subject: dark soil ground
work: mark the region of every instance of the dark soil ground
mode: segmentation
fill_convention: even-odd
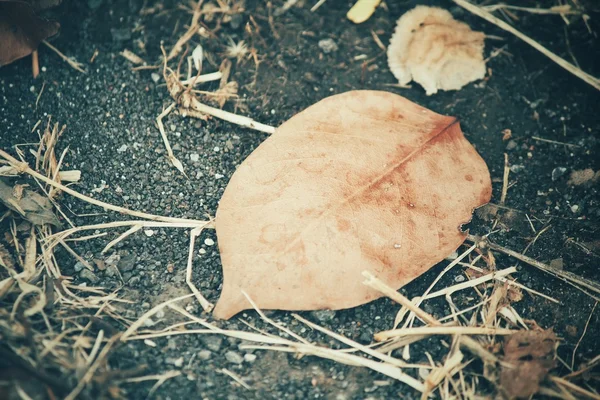
[[[391,0],[364,24],[354,25],[344,17],[352,2],[329,0],[316,12],[310,13],[311,2],[301,2],[269,23],[268,19],[284,2],[247,1],[245,12],[222,26],[216,38],[202,42],[217,68],[229,35],[256,48],[260,63],[258,69],[252,60],[234,64],[233,77],[240,85],[240,113],[275,126],[326,96],[354,89],[375,89],[395,92],[437,112],[459,117],[463,131],[487,162],[493,179],[493,204],[500,200],[505,152],[512,168],[506,206],[521,212],[504,219],[504,228],[491,236],[495,242],[521,253],[536,235],[525,218],[525,213],[536,231],[549,227],[528,250],[527,255],[546,263],[562,258],[564,269],[600,282],[598,224],[600,213],[597,184],[578,186],[567,185],[571,171],[600,168],[598,155],[600,118],[598,92],[524,43],[448,2],[429,2],[444,7],[475,29],[504,39],[486,41],[486,56],[503,45],[506,52],[488,61],[489,77],[456,92],[444,92],[428,97],[416,83],[408,90],[385,85],[396,82],[387,66],[385,55],[373,40],[371,30],[387,45],[397,18],[419,2]],[[152,63],[159,59],[161,40],[169,48],[182,33],[191,16],[171,2],[165,2],[164,12],[141,16],[142,1],[65,1],[54,13],[63,25],[59,36],[51,42],[63,52],[88,65],[87,75],[73,70],[46,47],[40,47],[41,77],[32,80],[29,57],[0,69],[0,147],[14,154],[16,145],[39,142],[33,124],[48,117],[68,127],[59,141],[59,152],[68,147],[64,168],[82,170],[78,191],[110,203],[156,214],[202,219],[215,213],[218,201],[235,169],[267,136],[215,119],[206,122],[171,114],[164,122],[175,153],[185,166],[189,179],[182,176],[168,161],[154,118],[171,102],[162,79],[155,83],[150,71],[132,72],[130,63],[118,54],[127,47]],[[235,365],[224,356],[230,351],[245,356],[239,341],[213,336],[182,336],[156,340],[156,348],[134,341],[117,349],[109,359],[115,371],[145,364],[150,375],[178,369],[184,373],[161,386],[154,396],[160,399],[200,398],[357,399],[418,398],[417,393],[376,373],[310,357],[299,359],[283,353],[255,351],[256,359]],[[117,245],[124,285],[120,293],[136,302],[123,312],[132,320],[165,299],[188,293],[184,280],[189,238],[185,231],[157,229],[152,238],[140,233]],[[521,315],[545,328],[552,327],[562,339],[559,354],[568,364],[596,301],[588,295],[538,270],[522,264],[518,279],[526,286],[560,299],[560,305],[527,294],[515,307]],[[589,32],[582,18],[577,18],[567,27],[559,16],[519,13],[518,28],[569,61],[574,56],[583,70],[600,77],[599,12],[597,3],[589,2],[585,11],[591,16]],[[398,307],[385,298],[357,308],[331,313],[302,313],[306,317],[362,343],[370,343],[374,332],[391,327]],[[222,279],[218,248],[204,244],[205,238],[217,239],[213,231],[206,231],[197,243],[195,263],[195,284],[212,303],[218,298]],[[123,219],[64,195],[60,202],[77,225]],[[576,365],[599,354],[600,310],[595,310],[575,356]],[[427,362],[426,351],[439,361],[447,350],[439,339],[413,345],[411,362]],[[88,260],[108,258],[99,251],[118,233],[112,231],[109,237],[80,243],[74,248]],[[401,290],[409,297],[421,294],[447,263],[443,263]],[[270,315],[303,333],[309,340],[329,344],[332,339],[300,327],[287,312],[274,312]],[[255,312],[246,312],[218,325],[232,329],[245,329],[242,319],[264,328]],[[125,398],[145,399],[153,383],[123,384]],[[121,284],[117,276],[106,271],[95,271],[101,286],[114,289]],[[246,390],[218,371],[225,367],[246,379],[252,390]],[[63,274],[77,276],[74,259],[59,252]],[[471,224],[472,233],[488,233],[493,223],[476,217]],[[448,311],[445,301],[426,303],[425,310],[439,317]],[[318,46],[319,39],[332,38],[339,48],[325,55]],[[515,260],[497,253],[499,267],[515,266]],[[440,284],[447,285],[464,272],[456,267]],[[251,18],[261,31],[250,35],[244,28]],[[455,297],[458,307],[469,302],[465,293]],[[492,393],[495,388],[481,381],[481,393]],[[512,130],[512,140],[503,142],[504,129]],[[194,313],[203,315],[194,302],[188,303]],[[171,321],[168,311],[156,325]],[[95,398],[102,394],[91,391],[81,396]],[[564,144],[535,140],[534,136]],[[557,5],[549,0],[543,7]],[[354,60],[364,53],[367,59]]]

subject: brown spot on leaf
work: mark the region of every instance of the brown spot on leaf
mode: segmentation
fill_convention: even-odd
[[[351,224],[348,220],[344,219],[338,219],[337,222],[337,226],[340,231],[344,232],[349,230],[351,226]]]

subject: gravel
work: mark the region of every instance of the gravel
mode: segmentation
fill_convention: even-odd
[[[380,49],[373,43],[371,29],[387,44],[393,22],[407,9],[403,2],[388,2],[389,11],[379,7],[370,21],[358,26],[346,22],[347,7],[330,6],[312,14],[307,7],[294,6],[269,25],[269,11],[263,2],[248,2],[240,25],[225,22],[218,34],[256,46],[261,63],[257,73],[252,61],[233,62],[231,78],[240,85],[240,113],[275,127],[327,95],[353,89],[391,90],[437,112],[459,117],[462,129],[488,164],[492,176],[494,201],[501,196],[505,150],[508,154],[511,171],[506,207],[526,212],[538,233],[550,225],[526,253],[545,262],[562,257],[565,269],[599,281],[594,257],[572,243],[593,243],[598,240],[597,228],[600,215],[597,186],[569,187],[567,172],[586,169],[599,170],[598,94],[518,40],[507,37],[507,50],[515,57],[497,56],[487,64],[494,71],[485,85],[470,85],[460,91],[426,96],[420,88],[404,89],[381,85],[394,82]],[[159,59],[161,39],[169,49],[190,19],[188,11],[169,8],[160,15],[141,15],[142,0],[124,2],[89,0],[85,2],[66,1],[57,14],[63,30],[53,42],[62,52],[86,64],[90,73],[80,74],[43,46],[39,53],[42,73],[36,81],[30,77],[30,57],[0,69],[0,147],[14,153],[13,144],[37,142],[39,133],[31,130],[38,120],[68,126],[58,143],[57,155],[68,148],[64,161],[69,169],[81,169],[83,179],[73,188],[99,200],[154,214],[188,218],[214,217],[220,198],[233,172],[267,136],[213,118],[205,122],[172,113],[164,121],[175,154],[184,165],[187,178],[170,164],[154,119],[171,101],[158,70],[131,71],[132,65],[118,54],[127,47],[152,64]],[[130,370],[147,364],[146,374],[160,374],[178,367],[185,373],[166,381],[156,391],[155,398],[342,399],[420,398],[418,394],[380,374],[316,358],[259,350],[249,354],[239,348],[241,341],[210,334],[153,338],[156,348],[138,340],[125,343],[109,355],[113,371]],[[80,268],[64,250],[57,255],[63,274],[73,277],[77,284],[96,284],[133,301],[127,304],[113,303],[131,322],[159,303],[189,293],[184,279],[190,238],[184,230],[152,228],[153,234],[134,233],[103,255],[102,248],[126,229],[112,231],[105,237],[70,244],[85,260],[103,260],[105,270]],[[533,319],[543,327],[553,327],[564,340],[560,356],[569,360],[594,305],[588,296],[524,265],[518,282],[561,300],[559,305],[529,295],[514,306],[524,319]],[[364,345],[372,342],[374,332],[392,328],[398,305],[385,298],[348,310],[299,313],[303,316]],[[223,282],[215,231],[206,230],[198,240],[193,260],[193,282],[211,302],[217,301]],[[63,195],[58,199],[64,211],[77,226],[121,220],[125,218]],[[276,331],[250,310],[227,321],[213,321],[193,300],[180,302],[187,311],[224,329],[250,330],[243,322],[272,333]],[[343,349],[340,343],[299,323],[288,312],[269,311],[268,316],[314,343]],[[518,26],[546,45],[562,46],[564,31],[541,28],[539,16],[522,15]],[[496,225],[494,241],[521,252],[536,234],[524,220],[525,231]],[[429,363],[426,353],[440,362],[447,353],[447,337],[411,344],[411,363]],[[403,288],[402,293],[409,298],[421,295],[448,263],[443,262]],[[592,75],[600,75],[592,39],[572,48],[578,60]],[[580,342],[575,361],[586,361],[598,354],[599,344],[590,333]],[[201,41],[206,55],[219,64],[223,50],[222,42],[196,37],[191,42]],[[125,385],[128,399],[146,399],[154,382]],[[146,323],[160,330],[180,319],[167,308],[164,315],[155,315]],[[438,317],[451,311],[443,298],[425,302],[424,310]],[[505,34],[467,13],[463,17],[474,29],[495,35]],[[253,391],[247,391],[217,370],[228,367],[250,383]],[[457,283],[463,271],[457,265],[436,285],[436,289]],[[475,217],[468,227],[473,234],[487,234],[492,224]],[[247,37],[248,15],[259,15],[260,36]],[[467,307],[474,291],[453,294],[453,300],[460,309]],[[574,144],[580,147],[559,145],[533,140],[533,136]],[[497,254],[497,268],[512,266],[514,261]],[[584,24],[571,24],[567,30],[586,36]],[[509,143],[502,141],[502,130],[510,128],[514,135]],[[598,318],[591,318],[588,332],[600,331]],[[374,61],[365,64],[352,58],[363,54]],[[202,90],[216,90],[217,83],[201,86]],[[570,335],[567,326],[576,326],[577,336]],[[556,168],[566,168],[560,176],[551,173]],[[216,68],[205,61],[206,73]],[[89,61],[96,48],[99,52],[93,63]],[[375,386],[379,381],[390,381],[388,386]],[[90,391],[87,398],[102,397]],[[537,104],[534,111],[526,101]]]
[[[244,357],[237,353],[233,351],[228,351],[224,354],[226,359],[229,363],[238,364],[242,364],[244,360]]]

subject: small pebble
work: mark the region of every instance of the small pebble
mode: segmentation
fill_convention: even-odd
[[[336,313],[334,310],[319,310],[317,311],[313,311],[311,314],[321,322],[326,322],[330,321],[335,317]]]
[[[338,47],[334,40],[330,38],[327,39],[319,40],[318,44],[319,48],[325,53],[327,54],[338,50]]]
[[[122,153],[126,151],[128,148],[129,147],[125,144],[124,144],[118,148],[117,151],[118,153]]]
[[[74,270],[77,272],[79,272],[85,268],[84,264],[82,262],[78,261],[74,266]]]
[[[160,75],[157,73],[153,73],[155,72],[151,73],[151,78],[156,84],[160,79]]]
[[[79,274],[80,277],[89,281],[94,284],[98,282],[99,280],[99,278],[91,271],[85,268],[81,270]]]
[[[190,154],[190,160],[193,162],[195,162],[199,161],[200,155],[197,153],[194,153]]]
[[[218,352],[220,350],[223,340],[221,337],[215,336],[207,336],[203,338],[203,339],[205,346],[210,350],[214,352]]]
[[[225,357],[228,362],[235,364],[242,364],[244,360],[244,358],[240,355],[237,353],[233,351],[229,351],[225,353]]]
[[[198,359],[204,361],[210,359],[212,354],[211,351],[207,350],[201,350],[197,355]]]
[[[460,283],[465,281],[465,277],[462,275],[457,275],[454,280],[455,282]]]
[[[506,150],[511,150],[515,149],[518,145],[518,144],[515,140],[511,140],[507,143],[506,148]]]
[[[255,354],[252,354],[248,353],[244,355],[244,360],[247,362],[251,363],[255,361],[257,357]]]
[[[213,246],[215,244],[214,240],[210,238],[206,238],[204,241],[204,244],[208,246]]]
[[[169,364],[171,364],[178,368],[182,367],[184,362],[184,361],[183,357],[177,358],[178,359],[168,358],[170,357],[166,358],[166,362]]]
[[[150,229],[146,229],[148,230],[144,230],[145,235],[148,237],[150,237],[154,235],[155,231],[154,231]]]
[[[224,177],[224,175],[216,173],[215,175],[215,179],[220,179]]]
[[[567,168],[563,167],[557,167],[555,168],[554,168],[551,175],[552,179],[552,181],[556,181],[557,180],[565,174],[567,170]]]

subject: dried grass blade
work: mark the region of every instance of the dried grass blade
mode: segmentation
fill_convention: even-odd
[[[182,164],[174,155],[165,131],[164,126],[162,119],[166,116],[172,111],[176,104],[177,103],[171,103],[156,119],[157,124],[167,152],[167,155],[171,163],[187,178]]]
[[[361,274],[367,279],[362,283],[379,291],[402,306],[413,312],[418,317],[425,322],[431,325],[440,325],[440,323],[432,316],[424,311],[404,296],[387,285],[365,270]]]
[[[200,292],[194,284],[192,280],[193,264],[193,259],[195,240],[197,236],[199,236],[203,229],[203,227],[198,227],[200,228],[195,228],[190,231],[190,241],[188,257],[186,269],[186,283],[197,299],[205,312],[209,312],[213,309],[214,305],[207,300]]]
[[[115,239],[108,243],[101,252],[101,254],[104,254],[115,245],[123,240],[132,234],[138,231],[142,228],[142,224],[136,224]]]
[[[515,330],[501,328],[469,326],[436,326],[432,327],[426,326],[425,327],[411,328],[403,328],[379,332],[374,335],[375,339],[378,341],[382,341],[396,337],[400,337],[414,335],[454,335],[458,334],[465,335],[509,335],[515,333]]]
[[[536,49],[560,66],[592,86],[598,90],[600,90],[600,80],[583,71],[579,68],[553,53],[543,46],[534,40],[520,32],[505,22],[494,16],[490,13],[479,7],[465,0],[452,0],[457,4],[472,13],[482,18],[504,30],[511,33]]]

